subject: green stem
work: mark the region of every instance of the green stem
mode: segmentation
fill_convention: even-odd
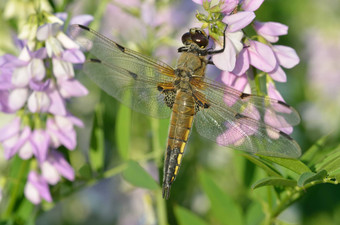
[[[13,183],[14,188],[12,189],[11,190],[11,196],[9,201],[8,206],[4,214],[4,218],[9,218],[12,214],[14,208],[17,201],[18,195],[21,195],[19,194],[20,186],[20,182],[18,182],[15,186]],[[26,175],[29,161],[25,160],[23,161],[22,161],[19,173],[16,179],[19,181],[22,181],[24,176]]]
[[[158,133],[159,127],[159,120],[151,118],[151,126],[153,133],[152,142],[152,146],[153,150],[152,150],[156,165],[160,165],[161,163],[161,159],[160,155],[162,152],[160,145],[159,139],[159,131]],[[162,225],[166,225],[167,224],[167,220],[166,207],[165,201],[162,197],[162,195],[161,191],[157,191],[156,196],[156,205],[157,205],[156,209],[158,221],[158,224]]]
[[[287,208],[299,199],[306,191],[306,189],[307,189],[318,184],[325,183],[337,184],[337,182],[332,180],[329,178],[325,178],[325,179],[321,181],[317,181],[306,184],[304,187],[295,187],[289,195],[288,193],[286,197],[281,200],[277,207],[273,210],[270,217],[272,222],[272,220],[273,220],[279,215]]]

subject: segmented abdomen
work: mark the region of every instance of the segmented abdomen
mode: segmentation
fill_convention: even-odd
[[[178,90],[176,94],[175,103],[174,101],[169,131],[167,148],[165,157],[163,179],[163,195],[167,200],[169,197],[170,189],[171,185],[178,173],[183,155],[186,144],[189,137],[192,125],[195,112],[195,103],[193,98],[192,93],[184,90]]]

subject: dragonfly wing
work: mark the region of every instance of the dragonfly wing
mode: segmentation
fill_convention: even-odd
[[[212,80],[205,78],[201,85],[197,88],[204,94],[205,98],[209,100],[213,100],[221,107],[228,107],[233,110],[243,115],[258,120],[259,115],[263,115],[263,119],[265,123],[273,127],[278,128],[288,128],[292,126],[296,125],[300,123],[300,117],[298,113],[295,109],[284,102],[280,101],[281,100],[272,99],[267,96],[260,96],[249,94],[243,93],[237,90]],[[198,86],[194,81],[194,86]],[[282,129],[283,131],[286,129]]]
[[[195,117],[195,125],[198,132],[203,136],[219,144],[220,145],[247,152],[270,156],[290,158],[296,158],[300,156],[301,150],[298,144],[288,135],[276,128],[287,126],[284,122],[276,124],[278,127],[275,127],[265,123],[265,114],[268,110],[272,113],[281,113],[286,112],[291,115],[284,118],[293,118],[294,124],[299,117],[297,113],[293,108],[289,107],[289,110],[284,111],[288,106],[283,104],[284,109],[276,110],[275,106],[282,105],[275,100],[253,95],[248,95],[228,87],[222,85],[214,83],[204,83],[205,87],[201,86],[195,89],[194,94],[206,102],[206,106],[201,108],[197,113]],[[271,108],[266,109],[266,102],[275,103]],[[225,95],[229,95],[226,102]]]
[[[101,88],[109,94],[117,99],[122,103],[129,106],[134,110],[158,118],[165,118],[170,115],[171,109],[165,104],[164,100],[165,96],[158,89],[159,84],[167,84],[170,86],[174,79],[174,69],[163,62],[152,59],[132,50],[126,48],[120,45],[91,29],[80,25],[73,25],[71,28],[71,37],[84,49],[89,51],[95,58],[88,60],[84,65],[83,71]]]

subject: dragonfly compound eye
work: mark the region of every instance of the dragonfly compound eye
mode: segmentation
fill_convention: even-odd
[[[191,36],[189,32],[188,32],[182,35],[182,43],[185,45],[189,45],[192,40],[191,41]]]
[[[200,30],[197,30],[193,33],[191,33],[191,37],[192,41],[196,43],[199,47],[203,48],[207,47],[207,46],[209,42],[207,35]]]

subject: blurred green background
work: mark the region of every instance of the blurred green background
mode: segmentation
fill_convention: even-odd
[[[80,178],[80,188],[57,200],[57,205],[44,204],[36,224],[158,224],[159,210],[166,207],[169,224],[184,224],[175,219],[183,206],[213,224],[220,224],[209,211],[210,205],[209,201],[202,191],[202,180],[211,179],[230,197],[231,207],[240,209],[249,208],[255,212],[243,219],[246,224],[258,224],[263,218],[260,201],[256,201],[259,196],[270,199],[272,193],[266,190],[251,190],[251,185],[259,178],[263,177],[264,172],[257,168],[238,153],[219,146],[201,137],[193,129],[180,172],[172,188],[170,200],[166,201],[160,200],[160,192],[134,187],[126,181],[128,174],[123,177],[120,172],[128,159],[136,160],[157,180],[162,177],[162,157],[164,153],[169,121],[153,119],[131,111],[103,92],[78,70],[78,78],[91,91],[88,96],[69,102],[69,106],[73,114],[81,118],[85,123],[85,129],[78,129],[78,151],[72,152],[70,158],[73,166],[84,174],[84,162],[91,161],[94,166],[96,160],[104,158],[104,164],[99,164],[95,171],[102,176],[104,171],[116,169],[115,176],[108,174],[106,179],[97,179],[84,185]],[[296,50],[301,60],[300,64],[290,70],[285,70],[289,82],[276,85],[286,101],[300,112],[302,120],[301,124],[294,128],[293,136],[304,151],[322,136],[332,132],[339,135],[340,90],[338,86],[340,82],[340,1],[336,0],[319,1],[315,0],[266,0],[256,13],[256,19],[262,22],[269,21],[279,22],[289,26],[288,35],[280,37],[278,44],[291,46]],[[75,14],[91,14],[95,16],[92,27],[121,44],[158,58],[173,66],[176,58],[176,50],[180,45],[180,35],[195,24],[195,11],[201,9],[191,1],[157,1],[144,4],[144,19],[140,20],[141,15],[137,8],[132,6],[139,1],[70,1],[66,11]],[[281,224],[340,224],[340,190],[338,185],[324,184],[308,189],[303,197],[280,215]],[[93,139],[92,124],[103,129],[104,152],[98,153],[90,151],[90,147],[98,146]],[[4,31],[0,31],[0,40],[10,40],[9,31],[11,23],[2,18],[1,23],[5,24]],[[148,20],[147,16],[154,12],[163,25],[157,26]],[[0,45],[2,53],[14,51],[2,41]],[[0,170],[8,164],[1,157]],[[5,3],[1,2],[2,16]],[[1,125],[6,118],[1,114]],[[149,21],[149,26],[144,26]],[[57,188],[52,189],[52,194]]]

